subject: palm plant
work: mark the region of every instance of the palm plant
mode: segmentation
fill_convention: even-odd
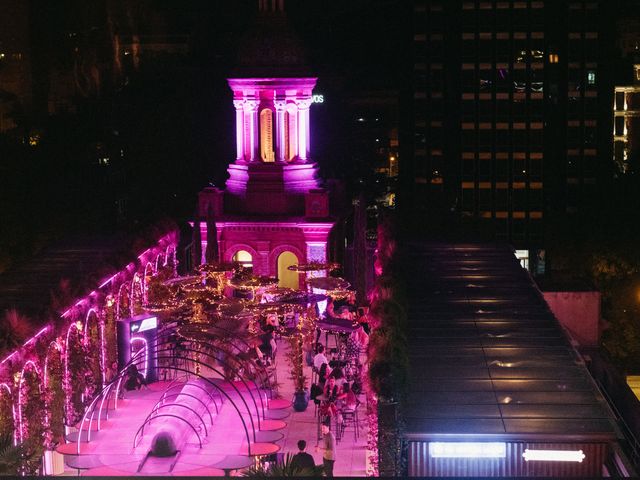
[[[30,452],[24,444],[14,445],[13,438],[11,434],[0,435],[0,475],[18,476],[23,474],[34,475],[37,471],[39,464],[39,458],[36,452]]]
[[[0,323],[0,351],[13,349],[20,346],[29,335],[33,332],[34,328],[30,319],[30,318],[21,314],[15,309],[10,309],[5,312],[4,321]]]

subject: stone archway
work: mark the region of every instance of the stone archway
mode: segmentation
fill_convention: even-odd
[[[293,245],[289,244],[285,244],[283,245],[279,245],[272,249],[269,254],[268,261],[268,265],[270,274],[277,275],[278,271],[278,260],[281,254],[288,251],[294,255],[297,259],[297,263],[304,263],[306,260],[306,256],[301,249]]]
[[[224,261],[229,262],[233,262],[234,256],[240,251],[244,251],[251,255],[253,268],[254,273],[261,274],[259,267],[259,256],[256,250],[250,246],[246,244],[235,244],[226,250],[223,257]]]

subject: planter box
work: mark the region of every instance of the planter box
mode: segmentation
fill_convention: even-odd
[[[43,461],[43,469],[44,475],[59,475],[64,473],[65,467],[64,460],[64,456],[55,451],[48,450],[44,452]]]

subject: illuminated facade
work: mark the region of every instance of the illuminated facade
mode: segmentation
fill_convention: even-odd
[[[613,109],[614,121],[614,130],[613,134],[614,148],[614,163],[620,173],[626,173],[630,171],[633,163],[638,168],[637,163],[640,150],[640,64],[634,64],[634,84],[626,86],[616,86]]]
[[[216,260],[239,261],[251,266],[256,274],[278,276],[286,286],[298,286],[295,279],[284,280],[287,276],[287,267],[294,263],[326,260],[328,236],[334,224],[330,216],[328,193],[320,187],[316,167],[311,158],[310,110],[316,78],[300,75],[281,75],[282,72],[293,73],[292,65],[262,66],[258,69],[245,68],[246,78],[229,78],[228,83],[233,93],[236,127],[236,160],[229,165],[225,191],[208,187],[199,194],[199,201],[201,262]],[[279,3],[269,12],[269,5],[262,4],[259,19],[268,24],[282,24],[286,19]],[[207,244],[215,238],[217,244],[217,258],[214,250]],[[250,56],[256,53],[240,49],[241,53]],[[215,224],[215,237],[209,230]],[[286,56],[298,61],[294,54]],[[290,42],[283,42],[290,49]],[[260,77],[251,74],[257,71]]]

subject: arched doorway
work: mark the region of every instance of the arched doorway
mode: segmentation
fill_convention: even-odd
[[[299,273],[296,271],[292,271],[288,269],[289,266],[300,263],[297,257],[293,252],[285,251],[278,256],[277,263],[277,276],[279,280],[279,286],[295,289],[299,289]]]
[[[232,259],[233,261],[238,263],[245,268],[252,269],[253,267],[253,259],[251,254],[245,250],[238,250],[234,255]]]

